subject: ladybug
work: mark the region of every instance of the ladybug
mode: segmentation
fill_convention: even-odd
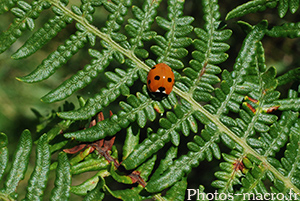
[[[170,94],[173,88],[174,83],[175,79],[174,74],[172,70],[167,64],[163,63],[159,63],[152,67],[148,74],[147,79],[147,86],[152,95],[160,97],[165,97]]]

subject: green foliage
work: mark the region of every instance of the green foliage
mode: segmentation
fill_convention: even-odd
[[[101,200],[114,198],[124,200],[184,200],[196,196],[208,200],[209,192],[215,190],[221,195],[233,195],[233,200],[245,200],[244,195],[259,196],[281,194],[289,198],[292,193],[300,193],[299,152],[299,121],[300,99],[299,68],[290,65],[281,76],[277,75],[277,66],[268,66],[264,38],[292,38],[298,40],[300,29],[299,22],[286,22],[282,24],[262,18],[254,26],[244,21],[235,22],[244,30],[245,35],[234,62],[228,61],[230,45],[228,41],[234,45],[231,24],[225,25],[222,19],[227,13],[226,20],[243,17],[277,7],[279,18],[285,18],[289,9],[291,16],[299,9],[299,0],[251,0],[224,14],[219,12],[221,3],[216,0],[201,0],[202,6],[197,5],[203,15],[203,20],[185,14],[185,2],[181,0],[167,0],[167,9],[163,10],[165,1],[157,0],[136,1],[126,0],[84,0],[75,3],[64,0],[35,0],[30,2],[19,0],[1,0],[0,15],[10,11],[15,17],[8,29],[0,34],[0,53],[12,48],[12,59],[33,58],[59,35],[71,27],[72,31],[30,74],[16,79],[29,84],[51,79],[62,67],[68,66],[78,54],[89,55],[80,69],[41,98],[44,103],[54,103],[65,99],[80,91],[84,97],[78,97],[79,107],[67,102],[60,108],[43,118],[37,111],[40,122],[36,128],[36,147],[28,130],[24,130],[11,160],[8,151],[9,139],[4,133],[0,132],[0,179],[4,180],[0,192],[0,200],[16,200],[21,195],[27,200],[68,200],[78,196],[85,200]],[[153,65],[162,62],[168,64],[175,74],[175,84],[170,95],[165,99],[153,98],[147,89],[147,73]],[[19,182],[24,179],[30,161],[32,148],[36,150],[34,166],[24,195],[17,191]],[[21,47],[15,48],[14,44],[27,30],[33,32]],[[47,197],[49,178],[51,170],[56,176],[51,194]],[[194,170],[208,164],[220,164],[200,174]],[[199,194],[191,195],[190,182],[196,177],[198,189],[193,189]],[[212,188],[205,188],[204,178],[208,176]],[[81,182],[71,182],[79,177]],[[35,20],[44,15],[44,20]],[[294,200],[300,199],[292,194]],[[113,111],[106,117],[109,110]]]

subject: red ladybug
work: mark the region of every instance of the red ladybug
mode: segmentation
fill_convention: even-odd
[[[162,96],[166,96],[170,94],[172,90],[174,83],[175,79],[174,74],[172,70],[167,64],[163,63],[159,63],[152,67],[148,74],[147,81],[147,85],[148,89],[152,94]]]

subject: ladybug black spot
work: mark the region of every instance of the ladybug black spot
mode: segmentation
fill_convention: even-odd
[[[161,92],[165,91],[165,88],[164,87],[160,87],[158,88],[160,91]]]
[[[150,69],[155,69],[156,67],[155,66]]]
[[[168,80],[167,78],[168,82],[172,82],[172,78],[168,78]]]
[[[155,80],[159,80],[160,79],[160,75],[159,77],[158,75],[154,77]]]
[[[148,80],[148,86],[151,82],[151,80]]]

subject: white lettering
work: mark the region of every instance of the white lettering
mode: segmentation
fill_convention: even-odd
[[[186,200],[191,200],[191,196],[197,195],[196,194],[196,190],[194,189],[187,189],[188,191],[188,199]],[[193,194],[190,194],[190,191],[193,191]]]
[[[211,200],[215,199],[214,198],[214,194],[212,193],[207,193],[206,198],[206,199]],[[211,198],[208,197],[211,195]]]
[[[256,198],[255,196],[256,199],[254,200],[263,200],[263,195],[261,193],[257,193]]]
[[[284,194],[282,193],[278,193],[276,196],[276,197],[278,200],[283,200],[284,198]],[[279,197],[280,194],[282,196],[281,199]]]
[[[264,196],[264,200],[270,200],[269,195],[270,197],[270,193],[265,193]]]
[[[248,200],[250,200],[252,196],[252,201],[253,200],[255,200],[255,194],[253,193],[243,193],[243,200]],[[246,199],[246,196],[248,196],[248,198]]]
[[[228,200],[233,200],[234,196],[233,198],[233,193],[229,193],[228,196]]]
[[[227,194],[223,193],[220,193],[219,199],[222,200],[226,200],[227,198]],[[221,197],[224,196],[223,198]],[[216,197],[216,199],[217,199],[217,198]]]

